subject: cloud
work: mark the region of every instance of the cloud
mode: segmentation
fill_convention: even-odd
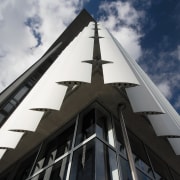
[[[179,95],[176,100],[175,104],[174,105],[177,110],[178,108],[180,113],[180,95]]]
[[[143,35],[141,28],[142,23],[145,13],[144,11],[140,11],[136,10],[130,2],[113,1],[113,2],[102,2],[99,8],[99,11],[101,15],[100,22],[105,25],[104,26],[108,28],[111,33],[115,36],[122,45],[129,53],[131,57],[137,60],[142,54],[142,49],[140,44],[140,40]]]
[[[83,6],[84,3],[88,2],[88,0],[73,0],[69,1],[61,0],[55,0],[51,1],[47,0],[33,0],[29,1],[19,0],[1,0],[0,9],[0,71],[0,92],[6,87],[43,55],[43,54],[64,30],[67,26],[77,15],[77,14]]]
[[[160,48],[154,49],[149,49],[143,50],[143,54],[141,57],[139,62],[141,66],[151,78],[160,90],[164,95],[165,97],[169,99],[171,103],[178,112],[180,112],[179,101],[178,97],[180,90],[180,71],[179,50],[179,45],[175,47],[173,48],[175,49],[165,48],[160,45]]]
[[[158,86],[157,86],[164,95],[166,97],[169,99],[172,97],[172,92],[168,81],[163,81],[165,82],[160,82],[162,83],[158,84]]]

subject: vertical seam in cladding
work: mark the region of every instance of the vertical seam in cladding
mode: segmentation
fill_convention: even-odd
[[[98,31],[97,23],[96,21],[95,26],[94,39],[94,43],[93,56],[93,60],[101,60],[100,46],[99,42],[99,38]]]

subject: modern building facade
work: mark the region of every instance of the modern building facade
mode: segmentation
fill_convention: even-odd
[[[180,180],[180,146],[179,142],[180,130],[180,119],[178,114],[136,62],[132,60],[116,39],[100,24],[95,21],[84,9],[39,60],[7,88],[0,95],[0,176],[0,180],[96,180],[137,180],[158,180],[162,179],[175,180]]]

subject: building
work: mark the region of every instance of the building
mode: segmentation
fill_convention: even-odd
[[[180,129],[179,116],[173,108],[139,66],[129,56],[113,36],[101,25],[96,22],[84,9],[77,17],[39,60],[0,94],[0,121],[1,125],[0,136],[0,180],[7,180],[63,180],[67,179],[74,180],[100,180],[134,179],[146,180],[156,179],[180,180],[180,174],[180,147],[179,143]]]

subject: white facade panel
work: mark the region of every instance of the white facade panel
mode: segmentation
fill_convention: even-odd
[[[93,30],[94,26],[92,24],[91,27],[85,27],[81,33],[81,37],[93,37],[94,36],[94,32],[96,31]]]
[[[132,63],[137,72],[137,73],[141,75],[141,77],[146,85],[152,93],[153,95],[159,103],[162,108],[164,113],[167,113],[170,121],[174,121],[180,128],[180,119],[178,114],[169,102],[160,91],[156,86],[146,74],[139,66],[138,64],[129,58],[129,61],[130,59]]]
[[[67,88],[66,86],[60,85],[55,82],[54,83],[54,78],[52,73],[48,73],[46,77],[42,78],[37,84],[37,86],[31,91],[33,91],[33,95],[28,105],[28,109],[39,110],[45,111],[48,110],[60,110],[62,103],[66,94]]]
[[[63,53],[65,54],[61,57],[62,56],[57,57],[59,58],[59,63],[57,64],[56,71],[56,77],[55,82],[80,82],[91,83],[92,69],[92,65],[81,61],[92,60],[93,56],[94,39],[92,38],[87,38],[81,37],[79,40],[77,45],[73,47],[71,53]]]
[[[128,88],[126,88],[126,92],[131,105],[134,112],[139,113],[148,113],[162,113],[164,112],[161,106],[154,96],[153,95],[145,85],[141,83],[141,85],[139,86]]]
[[[66,86],[60,85],[54,82],[53,83],[51,82],[52,83],[47,83],[47,85],[43,87],[42,88],[32,100],[30,105],[29,106],[30,109],[35,110],[60,110],[62,103],[66,94],[67,88]]]
[[[12,114],[3,126],[2,128],[6,130],[17,131],[30,131],[34,132],[39,124],[40,120],[41,120],[43,115],[44,115],[44,112],[35,111],[27,109],[25,109],[20,105]]]
[[[176,155],[180,155],[180,138],[168,138],[168,140],[172,147]]]
[[[115,38],[114,40],[118,46],[118,50],[122,53],[126,60],[126,61],[133,71],[135,75],[140,83],[140,86],[138,86],[130,88],[126,88],[126,91],[132,107],[134,112],[154,113],[163,113],[165,112],[164,109],[158,100],[155,95],[152,91],[150,85],[144,77],[138,64],[132,59],[129,56],[124,50],[117,40]]]
[[[0,159],[2,159],[2,158],[6,152],[8,150],[6,149],[0,149]]]
[[[148,115],[148,118],[152,125],[155,131],[157,136],[180,136],[180,128],[178,124],[172,120],[170,116],[167,114],[161,114],[157,115]]]
[[[8,148],[12,149],[16,148],[17,145],[21,139],[24,133],[20,132],[15,132],[3,130],[1,128],[0,133],[0,148],[3,149],[1,148],[10,149]]]
[[[81,62],[86,59],[92,59],[93,53],[93,39],[88,38],[94,30],[89,29],[91,28],[86,27],[86,29],[77,36],[74,40],[62,53],[46,72],[31,91],[29,94],[30,98],[28,104],[28,109],[44,111],[47,110],[60,110],[63,101],[68,87],[62,85],[56,83],[58,82],[67,82],[71,81],[86,82],[91,82],[92,65]]]
[[[138,85],[139,83],[131,68],[130,68],[121,52],[119,50],[112,38],[100,38],[99,41],[100,42],[101,58],[103,60],[112,62],[113,63],[103,64],[102,66],[103,70],[104,82],[105,84],[114,83],[121,83],[126,84],[124,83]]]
[[[164,111],[159,102],[158,102],[146,83],[141,76],[141,75],[136,68],[127,58],[121,51],[115,39],[111,36],[109,32],[100,25],[101,30],[98,31],[100,36],[105,37],[100,39],[101,55],[102,59],[104,60],[108,60],[114,62],[111,64],[107,64],[103,65],[103,67],[104,79],[105,83],[115,82],[113,83],[121,82],[135,84],[140,84],[140,86],[130,87],[132,88],[127,88],[126,91],[128,96],[134,112],[156,113],[163,113]]]

